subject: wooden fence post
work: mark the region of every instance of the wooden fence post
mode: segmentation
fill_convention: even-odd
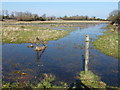
[[[86,44],[85,49],[85,71],[88,71],[88,67],[89,57],[89,35],[86,35],[86,41],[85,39]]]

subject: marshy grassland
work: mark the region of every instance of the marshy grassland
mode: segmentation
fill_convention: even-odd
[[[69,34],[71,31],[76,30],[76,28],[84,28],[97,24],[92,22],[89,23],[83,22],[70,23],[72,22],[66,23],[68,22],[60,23],[56,22],[52,23],[48,22],[40,22],[42,23],[34,22],[25,22],[21,21],[19,22],[4,22],[2,28],[2,39],[3,43],[34,43],[35,38],[38,37],[43,41],[56,40],[65,36]],[[118,89],[117,87],[113,87],[107,86],[107,84],[101,81],[99,76],[95,75],[92,71],[84,72],[86,71],[81,71],[78,76],[76,76],[79,82],[75,82],[71,83],[74,85],[72,87],[66,83],[65,82],[61,82],[57,85],[53,82],[55,82],[55,76],[44,74],[43,79],[41,79],[41,81],[37,83],[32,83],[20,82],[16,80],[17,82],[12,83],[3,81],[3,89],[6,88],[45,88],[66,88],[70,89],[85,88],[114,88]],[[105,32],[105,35],[100,36],[98,39],[93,42],[93,45],[102,52],[108,55],[113,56],[119,58],[117,55],[118,55],[118,35],[115,31],[114,33],[113,27],[107,26],[106,29],[109,29]],[[74,48],[80,47],[82,49],[84,48],[79,44],[75,43],[74,42],[75,47]],[[20,71],[15,73],[20,74],[20,77],[28,73],[20,72]],[[102,21],[101,23],[103,23]]]
[[[23,88],[28,89],[33,89],[31,88],[40,89],[40,88],[44,89],[49,88],[47,89],[52,88],[57,88],[55,89],[59,88],[63,89],[63,88],[67,90],[76,89],[83,89],[81,88],[88,89],[92,88],[96,89],[98,88],[108,90],[106,89],[112,88],[116,90],[120,90],[120,88],[118,87],[109,86],[105,83],[102,81],[101,81],[100,77],[96,75],[91,71],[82,71],[78,74],[80,75],[75,76],[77,77],[77,81],[75,81],[69,85],[66,83],[62,81],[60,81],[57,83],[53,82],[57,79],[56,78],[54,75],[50,74],[46,74],[46,73],[42,76],[43,78],[39,83],[35,84],[33,84],[29,82],[20,82],[20,81],[12,83],[7,82],[3,81],[2,84],[2,89],[10,88],[13,89],[21,88],[25,89]]]
[[[2,42],[5,43],[34,43],[34,39],[37,37],[38,37],[43,41],[56,40],[65,36],[69,34],[69,32],[73,31],[77,27],[84,28],[90,26],[85,24],[93,24],[105,22],[107,21],[42,21],[44,22],[40,21],[33,21],[29,22],[25,21],[5,21],[3,22],[2,23]]]
[[[107,30],[104,32],[105,34],[101,36],[97,37],[99,38],[93,42],[93,45],[96,46],[94,47],[107,55],[115,57],[120,59],[119,52],[119,42],[118,44],[119,40],[119,37],[120,33],[118,33],[115,31],[115,27],[110,25],[109,25],[106,27],[103,28]]]
[[[14,22],[15,23],[11,22],[12,23],[8,22],[4,22],[2,26],[2,42],[5,43],[34,43],[34,39],[37,37],[41,38],[39,39],[43,41],[56,40],[65,36],[69,34],[69,32],[73,30],[75,28],[71,27],[70,26],[72,25],[62,24],[61,25],[55,24],[39,24],[38,22],[36,26],[36,23],[30,23],[30,26],[29,23],[25,23],[25,22],[23,23],[19,22],[19,24],[17,24]]]
[[[55,40],[59,38],[64,37],[66,34],[67,36],[69,32],[68,31],[52,30],[48,28],[41,27],[29,26],[3,26],[2,28],[3,38],[2,36],[3,43],[34,43],[34,39],[37,37],[39,37],[42,41]]]
[[[2,23],[2,42],[5,43],[34,43],[35,38],[38,37],[39,37],[41,41],[57,40],[58,39],[63,37],[67,35],[77,27],[84,28],[90,26],[85,24],[93,24],[107,22],[109,21],[33,21],[29,22],[25,21],[5,21],[3,22]],[[101,36],[100,35],[98,39],[93,42],[93,45],[96,46],[94,47],[107,55],[114,56],[112,57],[120,58],[118,50],[118,33],[114,32],[114,29],[115,27],[109,25],[106,27],[104,27],[104,29],[108,29],[104,32],[105,34]]]
[[[82,20],[83,21],[77,20],[65,20],[51,21],[19,21],[9,20],[11,21],[7,20],[9,21],[0,21],[1,22],[4,24],[5,23],[10,24],[14,24],[27,23],[36,23],[45,24],[49,24],[60,23],[58,24],[63,23],[108,23],[110,21],[90,21],[86,20],[88,21]]]
[[[92,72],[90,71],[84,72],[86,71],[81,71],[83,72],[79,72],[81,73],[77,76],[79,81],[82,81],[80,82],[73,82],[73,85],[72,86],[67,84],[67,83],[61,81],[60,80],[58,85],[54,83],[56,82],[54,82],[56,78],[54,75],[50,74],[43,74],[43,78],[40,82],[35,85],[31,84],[32,83],[19,82],[15,83],[11,83],[3,82],[3,89],[6,88],[26,88],[24,87],[29,88],[66,88],[67,90],[71,89],[84,88],[88,87],[86,88],[106,88],[107,86],[105,83],[100,80],[100,77],[99,77]]]

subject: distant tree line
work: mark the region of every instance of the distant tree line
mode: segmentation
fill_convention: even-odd
[[[67,17],[69,16],[59,17],[51,16],[47,17],[46,14],[44,14],[40,16],[37,14],[33,14],[29,12],[11,12],[11,13],[7,11],[9,10],[2,10],[0,15],[0,19],[3,20],[7,20],[7,19],[11,20],[26,21],[43,21],[58,20],[106,20],[104,19],[97,18],[95,17],[81,16],[77,15],[75,16],[71,16]]]
[[[66,20],[106,20],[104,19],[97,18],[94,16],[95,17],[82,16],[77,15],[75,16],[71,16],[69,17],[65,16],[61,19]]]
[[[9,13],[8,10],[2,10],[0,15],[0,19],[3,20],[9,19],[9,20],[13,19],[11,20],[25,21],[38,21],[36,20],[43,21],[54,20],[57,18],[55,16],[51,16],[47,17],[46,14],[44,14],[40,16],[37,14],[33,14],[29,12],[25,11],[27,12],[13,12]]]

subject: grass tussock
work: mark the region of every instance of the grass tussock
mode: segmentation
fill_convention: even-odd
[[[81,71],[79,75],[80,75],[79,79],[80,77],[81,82],[89,88],[106,88],[106,84],[104,82],[100,81],[100,78],[92,72],[90,71],[84,72],[86,71],[82,71],[82,73]]]

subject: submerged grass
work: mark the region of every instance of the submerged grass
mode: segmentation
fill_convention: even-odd
[[[120,59],[119,52],[119,47],[118,49],[119,45],[119,42],[118,44],[119,40],[118,38],[119,36],[120,34],[119,34],[115,32],[114,31],[113,27],[112,27],[108,25],[106,28],[107,29],[108,29],[105,33],[105,34],[101,36],[100,35],[98,39],[93,42],[93,45],[96,46],[94,47],[107,55],[115,57]]]
[[[55,80],[55,76],[54,76],[50,74],[44,74],[44,76],[42,80],[38,83],[34,85],[28,82],[23,82],[19,83],[21,82],[11,83],[3,82],[2,87],[4,89],[8,88],[7,89],[9,88],[14,89],[21,88],[26,89],[30,89],[35,88],[33,89],[44,88],[42,89],[51,88],[67,88],[68,87],[67,83],[61,82],[59,82],[59,85],[53,84],[53,83]]]
[[[78,48],[83,49],[83,46],[79,44],[75,43],[73,44],[76,45],[72,48]]]
[[[86,89],[91,89],[96,88],[100,89],[98,88],[106,89],[106,90],[111,88],[114,89],[120,90],[120,88],[118,87],[107,86],[104,82],[101,81],[99,76],[95,75],[92,71],[86,71],[88,72],[84,71],[81,71],[79,74],[78,78],[79,82],[78,81],[76,82],[71,83],[73,84],[68,85],[67,83],[60,81],[59,80],[56,84],[55,81],[55,76],[54,76],[50,74],[44,74],[42,79],[37,83],[35,84],[28,82],[20,82],[18,81],[13,83],[5,82],[3,80],[2,85],[2,89],[7,89],[5,88],[10,89],[10,88],[13,89],[21,88],[25,89],[23,88],[30,89],[34,88],[37,89],[41,89],[39,88],[45,89],[50,88],[48,89],[52,88],[50,89],[57,88],[55,89],[59,88],[69,90],[75,90],[73,89],[78,90],[83,88]]]

